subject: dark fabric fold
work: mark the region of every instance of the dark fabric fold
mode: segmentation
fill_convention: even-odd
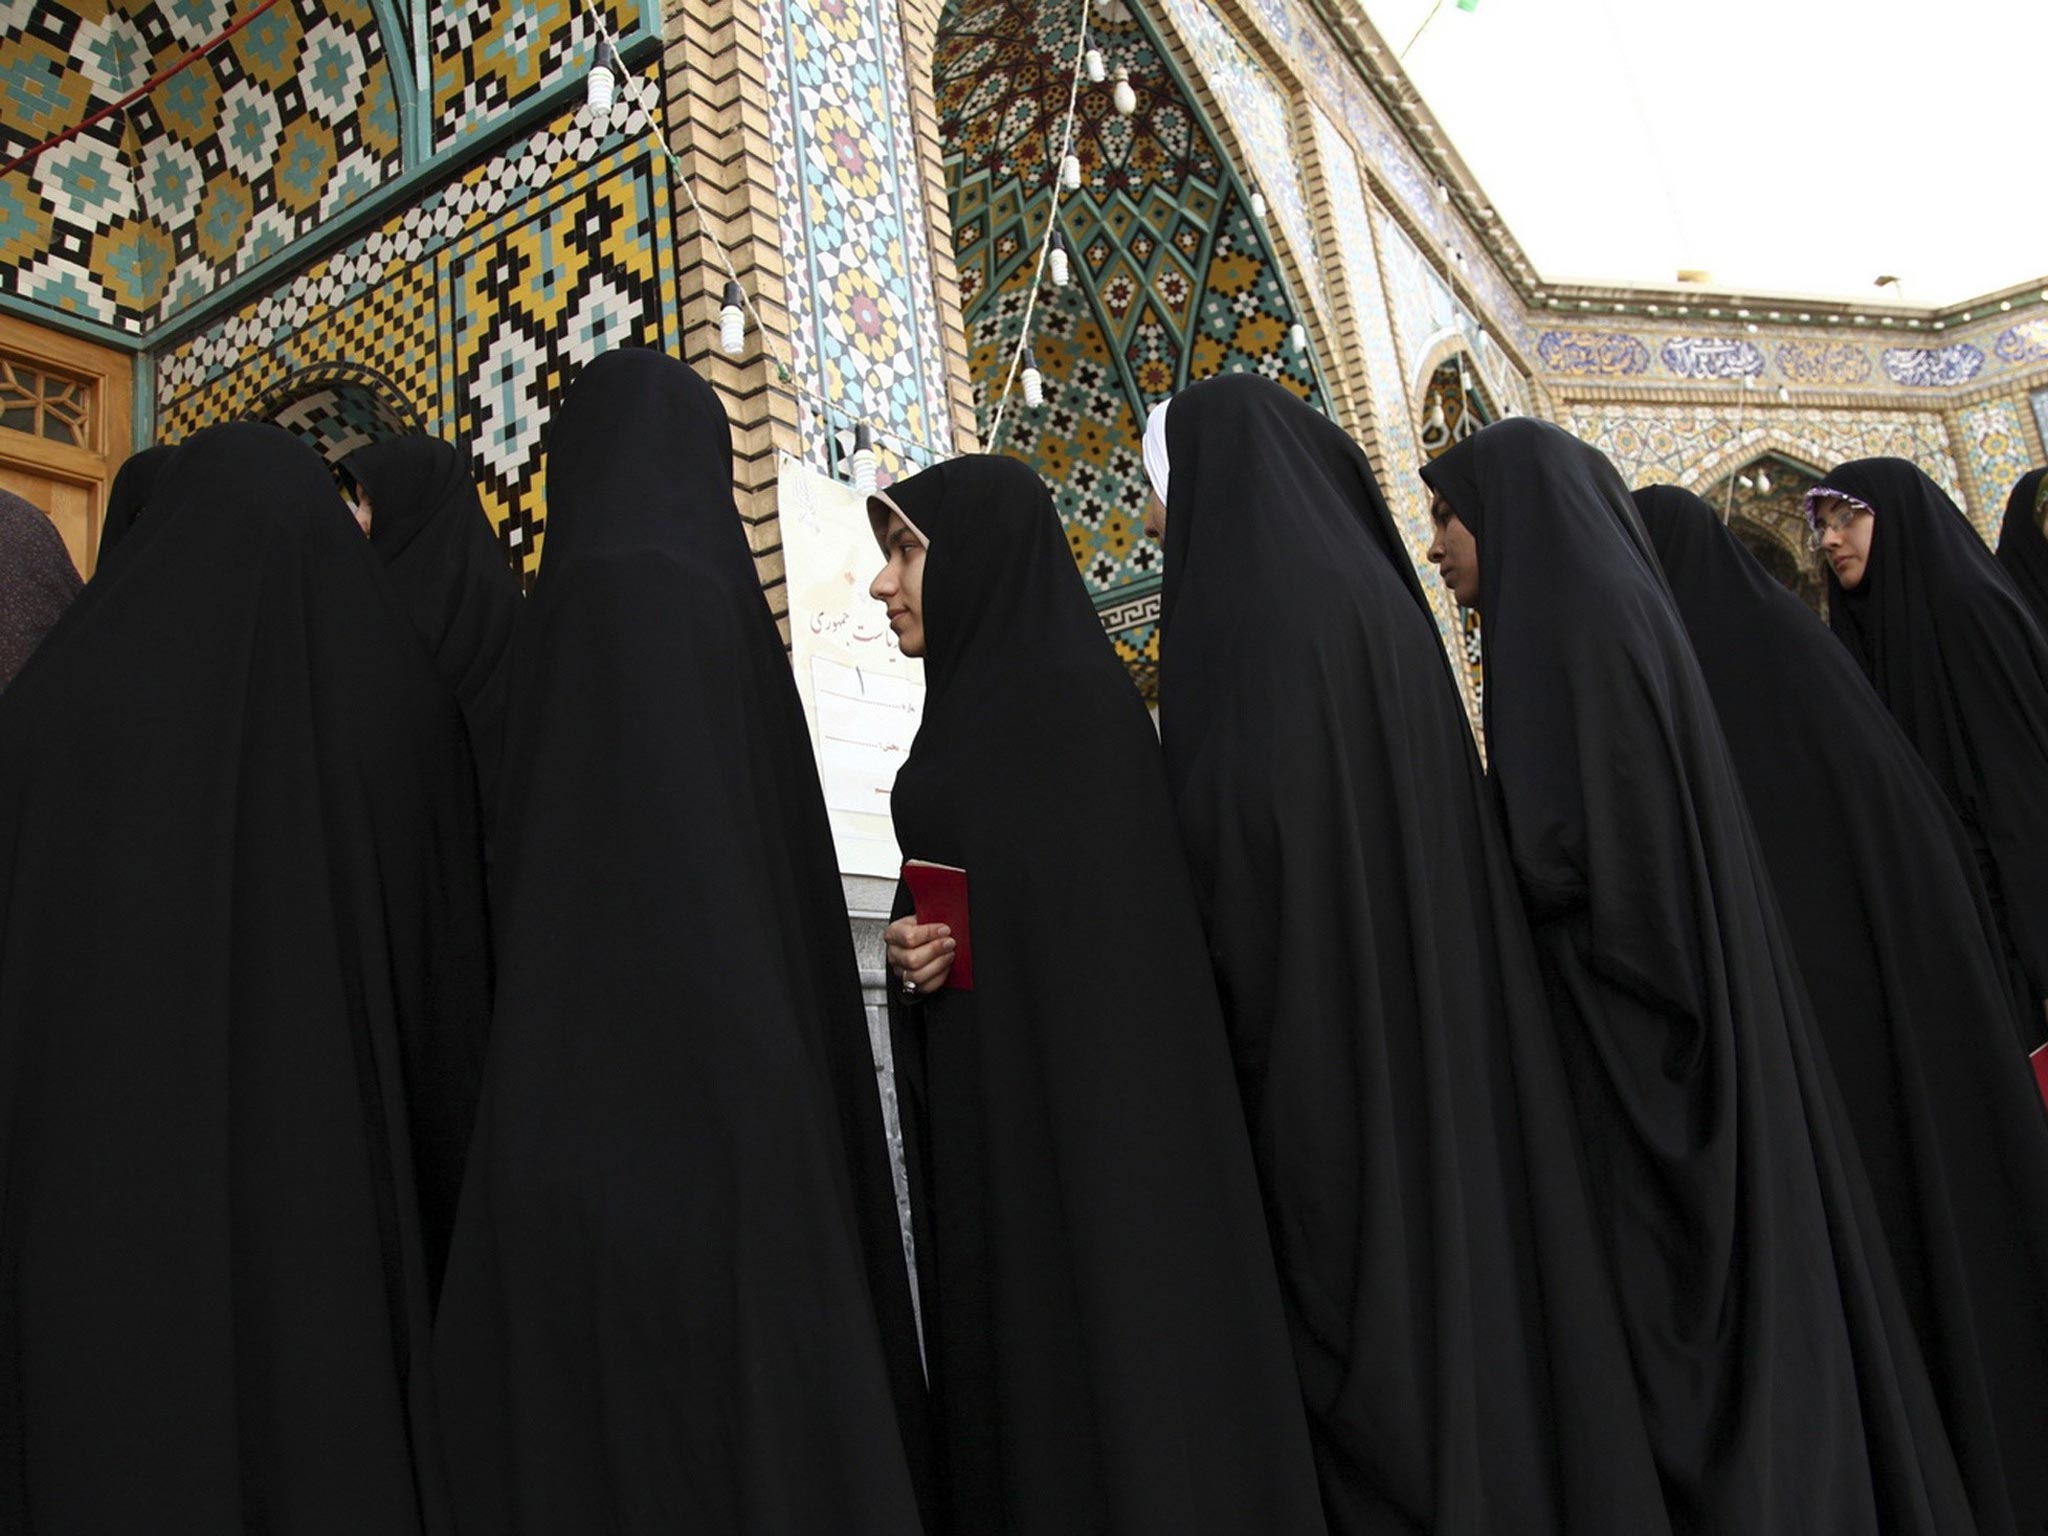
[[[892,498],[930,541],[922,585],[928,691],[919,732],[893,788],[894,821],[904,854],[968,870],[975,990],[947,989],[897,1016],[917,1203],[945,1531],[962,1534],[1322,1532],[1314,1471],[1241,1111],[1152,725],[1087,600],[1048,490],[1028,468],[1009,459],[975,456],[945,462],[891,488]]]
[[[915,1337],[873,1062],[823,801],[795,686],[732,499],[730,430],[715,392],[684,364],[650,350],[609,352],[585,369],[550,424],[548,553],[513,646],[493,893],[499,988],[479,1120],[434,1342],[452,1479],[465,1529],[489,1536],[570,1532],[907,1533],[920,1527],[898,1408],[921,1398]]]
[[[103,519],[95,566],[95,571],[130,531],[147,507],[156,479],[174,451],[173,447],[160,445],[140,450],[124,461],[111,486]]]
[[[1996,558],[2009,579],[2027,603],[2039,626],[2048,631],[2048,537],[2041,529],[2042,484],[2047,471],[2035,468],[2020,478],[2009,495],[1996,547]]]
[[[1421,471],[1475,538],[1482,580],[1488,757],[1570,1067],[1601,1227],[1674,1526],[1699,1531],[1963,1531],[1978,1530],[1818,1041],[1710,695],[1629,495],[1610,462],[1551,424],[1518,417],[1482,429]],[[1996,1510],[2003,1488],[1976,1489],[1978,1513]]]
[[[492,820],[502,745],[510,647],[522,600],[518,580],[481,505],[465,456],[453,445],[420,435],[382,441],[352,453],[343,462],[342,471],[370,494],[373,511],[370,538],[440,674],[461,705],[474,760],[486,827]]]
[[[1704,501],[1675,487],[1654,487],[1634,494],[1715,704],[1856,1140],[1955,1447],[1975,1489],[2005,1480],[2019,1530],[2048,1530],[2048,1121],[2014,1036],[2001,945],[1964,834],[1940,788],[1850,658],[1807,607],[1768,575]]]
[[[0,1527],[12,1532],[206,1530],[434,1532],[448,1529],[427,1372],[429,1304],[474,1102],[488,1001],[480,843],[458,716],[316,455],[278,428],[233,425],[200,432],[165,462],[149,503],[148,538],[123,542],[0,708]]]
[[[1274,384],[1229,376],[1183,391],[1165,417],[1171,464],[1161,711],[1168,776],[1206,925],[1264,1195],[1330,1526],[1335,1532],[1537,1533],[1667,1528],[1616,1308],[1593,1229],[1570,1103],[1512,874],[1441,639],[1367,461],[1349,437]]]

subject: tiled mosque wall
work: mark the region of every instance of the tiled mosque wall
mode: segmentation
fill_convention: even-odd
[[[680,352],[669,171],[646,132],[646,113],[621,94],[608,119],[593,124],[587,108],[570,109],[516,138],[340,248],[174,345],[157,362],[158,436],[165,442],[251,411],[273,416],[284,404],[338,383],[395,409],[403,421],[469,442],[481,494],[512,560],[531,574],[545,539],[545,477],[541,443],[547,416],[582,364],[614,345],[645,345]],[[302,424],[337,452],[348,440],[326,420]]]
[[[401,125],[390,64],[370,0],[277,0],[209,56],[176,74],[126,109],[42,154],[28,169],[0,179],[0,290],[51,312],[138,335],[179,314],[363,198],[401,171]],[[235,19],[229,0],[37,0],[0,7],[0,160],[9,159],[120,100]]]

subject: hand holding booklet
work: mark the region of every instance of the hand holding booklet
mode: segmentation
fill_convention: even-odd
[[[909,859],[902,865],[902,876],[913,897],[916,919],[920,925],[943,924],[949,928],[956,947],[946,985],[964,991],[973,991],[972,953],[970,939],[967,871],[958,867]]]

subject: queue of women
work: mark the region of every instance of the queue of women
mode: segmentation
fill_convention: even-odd
[[[1153,413],[1144,452],[1166,557],[1158,733],[1096,622],[1045,484],[1014,460],[959,457],[876,495],[877,599],[929,692],[892,804],[905,855],[967,870],[975,978],[949,985],[957,936],[902,906],[886,937],[910,1214],[904,1230],[829,830],[794,683],[732,500],[730,429],[714,391],[678,360],[623,350],[587,367],[550,425],[546,563],[522,599],[456,447],[412,438],[357,451],[341,478],[280,428],[216,426],[122,470],[93,578],[80,591],[47,518],[1,504],[0,887],[0,1529],[10,1532],[687,1533],[2016,1533],[2048,1530],[2048,1120],[2027,1063],[2048,1025],[2048,561],[2037,474],[2017,488],[1996,558],[1928,475],[1899,459],[1841,465],[1809,499],[1832,599],[1825,625],[1767,576],[1705,503],[1669,486],[1631,493],[1601,454],[1541,421],[1487,426],[1427,467],[1441,579],[1484,619],[1487,764],[1482,768],[1424,592],[1361,449],[1280,387],[1243,375],[1196,384]]]

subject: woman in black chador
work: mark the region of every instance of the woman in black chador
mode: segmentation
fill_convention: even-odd
[[[898,1536],[919,1526],[896,1403],[917,1405],[922,1386],[873,1062],[820,787],[793,680],[732,500],[730,428],[713,389],[679,361],[648,350],[605,354],[582,373],[550,424],[546,560],[514,642],[492,889],[498,988],[483,1096],[434,1342],[451,1477],[463,1530],[486,1536],[744,1531],[749,1536]]]
[[[1830,623],[1945,791],[1966,831],[2001,934],[2024,1026],[2019,1043],[2030,1051],[2048,1034],[2041,1011],[2048,992],[2048,777],[2048,639],[1988,548],[1948,496],[1919,467],[1900,459],[1876,457],[1839,466],[1809,492],[1808,509],[1829,566]]]
[[[488,1009],[481,852],[460,718],[316,454],[276,427],[240,425],[203,430],[164,461],[142,523],[116,546],[0,709],[0,1531],[57,1532],[443,1533],[449,1526],[425,1385],[430,1301],[470,1127]]]
[[[481,506],[465,455],[453,445],[422,435],[376,442],[347,456],[341,468],[358,494],[358,518],[368,517],[368,535],[441,675],[461,705],[473,753],[487,826],[491,820],[502,741],[510,646],[521,603],[519,583]]]
[[[1983,1487],[2005,1477],[2019,1530],[2048,1530],[2048,1119],[2013,1035],[2012,1006],[1999,946],[1966,839],[1937,784],[1847,654],[1806,606],[1767,574],[1704,501],[1676,487],[1653,487],[1633,497],[1668,580],[1719,716],[1886,1234],[1959,1458]]]
[[[2041,526],[2044,513],[2048,513],[2048,488],[2043,488],[2048,471],[2033,469],[2019,479],[2008,496],[1995,553],[2000,566],[2027,603],[2038,624],[2048,631],[2048,538]]]
[[[896,1015],[939,1459],[940,1514],[932,1529],[967,1536],[1320,1534],[1315,1478],[1241,1112],[1152,727],[1088,600],[1047,489],[1026,466],[977,455],[927,469],[870,503],[888,562],[874,585],[906,654],[924,655],[928,688],[920,730],[893,788],[894,823],[905,855],[966,870],[972,991],[954,986],[945,939],[911,917],[891,926],[891,960],[927,1000]]]
[[[1203,914],[1256,1158],[1331,1530],[1342,1533],[1660,1532],[1665,1519],[1615,1308],[1592,1230],[1569,1101],[1513,881],[1441,639],[1363,452],[1337,428],[1273,383],[1238,375],[1195,385],[1170,402],[1148,458],[1165,512],[1166,573],[1161,711],[1168,776]]]
[[[1707,685],[1628,493],[1608,460],[1558,427],[1519,417],[1484,428],[1423,469],[1440,529],[1431,552],[1456,596],[1484,614],[1488,759],[1571,1074],[1605,1247],[1625,1315],[1642,1399],[1675,1526],[1698,1532],[1961,1532],[2001,1528],[2002,1486],[1964,1487],[1825,1063]]]

